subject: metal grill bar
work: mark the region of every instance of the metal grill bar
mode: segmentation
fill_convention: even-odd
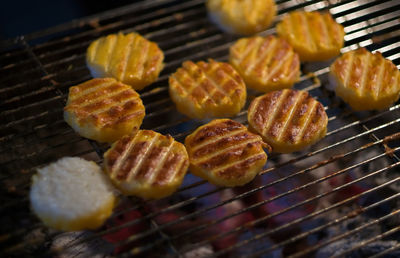
[[[11,124],[13,125],[18,122],[12,122],[9,124],[7,124],[9,125],[5,127],[9,127],[10,125]],[[47,101],[55,100],[53,99],[48,99],[44,101],[48,102]],[[57,99],[61,97],[58,96],[54,98],[56,98]],[[25,120],[21,119],[20,121],[22,122]],[[18,111],[20,109],[16,110],[12,110],[14,111]],[[38,102],[37,104],[42,104],[39,102]],[[167,99],[164,101],[169,101]],[[62,96],[65,97],[65,95]],[[169,107],[172,108],[172,106]],[[36,104],[32,104],[35,105],[36,105]]]
[[[90,41],[87,42],[87,43],[88,44]],[[80,56],[83,57],[83,55]],[[68,58],[70,58],[69,56]],[[58,61],[57,60],[57,62],[58,62]]]
[[[218,190],[213,191],[197,197],[198,198],[192,198],[173,206],[165,210],[161,210],[160,212],[154,214],[150,214],[145,218],[151,218],[162,213],[173,210],[186,205],[201,198],[205,197],[214,193],[220,191]],[[303,173],[311,170],[331,162],[335,160],[340,158],[339,156],[337,157],[333,157],[333,159],[325,163],[323,162],[318,165],[302,171],[300,171],[289,176],[280,179],[259,189],[255,189],[258,191],[265,188],[273,185],[277,183],[280,183]],[[143,220],[136,220],[132,223],[128,223],[120,226],[112,230],[105,231],[104,234],[108,233],[113,232],[124,227],[124,226],[128,226],[136,224],[141,222]],[[269,172],[284,165],[293,163],[299,160],[291,160],[282,164],[278,164],[275,166],[263,171],[262,173]],[[374,145],[382,142],[382,140],[376,142],[371,145],[365,146],[355,151],[349,153],[343,156],[343,157],[353,153],[357,152]],[[358,121],[352,124],[354,125],[368,121],[371,119],[381,115],[386,112],[378,114],[363,121]],[[252,191],[247,194],[231,200],[226,203],[242,198],[251,194],[256,191]],[[366,132],[366,133],[359,135],[355,138],[358,138],[365,134],[378,130],[375,127],[374,129]],[[309,153],[304,156],[310,157],[310,155],[314,155],[317,153]],[[224,204],[217,204],[217,208],[218,207]],[[305,158],[305,157],[298,159],[301,160]],[[194,186],[198,186],[197,182]],[[206,183],[204,181],[199,183]],[[351,123],[346,126],[352,125]],[[393,109],[397,107],[392,107]],[[385,111],[388,112],[390,111]]]
[[[24,48],[0,57],[0,62],[6,61],[29,52],[31,59],[8,66],[0,67],[0,72],[17,70],[35,63],[34,69],[29,68],[22,75],[31,78],[38,78],[37,73],[42,72],[43,76],[35,81],[34,91],[21,93],[29,83],[24,82],[11,85],[7,80],[6,87],[0,90],[1,94],[14,96],[3,103],[8,109],[1,115],[19,116],[26,110],[45,107],[53,103],[65,103],[66,95],[64,91],[74,82],[78,83],[89,78],[83,62],[85,54],[76,54],[66,57],[72,51],[82,51],[92,39],[106,32],[140,30],[150,29],[145,35],[151,39],[160,39],[169,33],[185,30],[194,31],[195,36],[180,36],[167,42],[165,52],[168,62],[163,74],[153,86],[141,94],[142,98],[150,100],[145,109],[154,109],[145,117],[149,121],[174,109],[167,95],[167,74],[186,59],[200,59],[210,56],[219,60],[227,60],[226,52],[234,38],[226,38],[220,34],[218,29],[209,25],[207,18],[197,16],[205,14],[204,8],[192,8],[202,5],[203,1],[189,1],[181,5],[166,6],[177,2],[166,0],[144,5],[149,10],[154,6],[165,4],[165,13],[159,14],[148,12],[121,22],[114,18],[130,13],[135,9],[124,12],[94,17],[102,24],[96,29],[83,27],[77,23],[73,26],[84,31],[30,47],[24,37],[17,40]],[[355,167],[374,162],[379,159],[393,156],[395,160],[393,164],[350,182],[333,191],[314,196],[296,204],[252,221],[251,225],[256,226],[267,220],[306,204],[317,201],[321,198],[367,178],[373,177],[399,165],[399,158],[395,153],[400,147],[394,148],[391,153],[383,153],[300,186],[278,194],[267,200],[250,205],[240,211],[229,214],[212,221],[170,236],[163,230],[186,220],[202,216],[209,211],[243,198],[274,185],[283,184],[296,177],[365,150],[385,145],[386,137],[381,139],[377,136],[385,130],[395,128],[400,120],[389,117],[397,117],[399,104],[390,109],[361,119],[349,110],[336,113],[335,110],[344,108],[336,103],[331,103],[326,106],[327,112],[335,113],[329,117],[329,123],[348,117],[351,122],[332,129],[327,133],[327,138],[351,128],[357,132],[334,143],[314,151],[299,155],[289,161],[279,162],[261,173],[273,172],[279,174],[278,168],[301,161],[331,149],[336,149],[343,144],[369,136],[373,141],[328,159],[300,170],[288,176],[283,176],[278,179],[227,200],[210,205],[183,216],[177,220],[158,225],[154,218],[161,214],[181,208],[213,194],[218,194],[224,188],[218,188],[181,201],[175,201],[173,205],[156,211],[148,212],[141,218],[95,234],[90,238],[76,239],[68,247],[88,241],[129,226],[138,224],[148,219],[152,220],[152,228],[117,244],[119,245],[149,236],[161,236],[149,245],[143,245],[132,251],[142,252],[165,243],[175,256],[181,256],[179,248],[173,242],[260,206],[300,191],[344,173]],[[398,62],[399,57],[400,43],[395,42],[382,44],[380,41],[399,37],[397,19],[400,13],[396,8],[397,4],[393,1],[370,2],[349,0],[340,2],[332,1],[278,1],[279,14],[278,20],[284,12],[303,7],[307,10],[319,10],[328,9],[346,28],[346,51],[362,46],[381,51],[389,58]],[[28,138],[28,143],[36,144],[35,138],[40,129],[51,128],[49,123],[40,123],[40,119],[59,115],[61,111],[47,111],[23,117],[0,126],[0,130],[7,130],[15,126],[21,126],[35,121],[35,126],[22,133],[10,131],[0,141],[6,143]],[[288,224],[297,224],[349,203],[359,197],[376,191],[399,181],[398,177],[383,184],[321,210],[316,211]],[[65,141],[50,146],[42,151],[27,151],[25,159],[33,159],[40,156],[43,151],[51,151],[68,143],[86,142],[86,140],[76,137],[66,137]],[[322,82],[307,83],[314,79],[303,75],[300,82],[302,89],[319,93],[323,90]],[[190,120],[186,118],[177,118],[151,128],[158,130],[170,130]],[[174,22],[173,14],[177,12],[183,16],[179,18],[188,20],[166,29],[152,23],[153,17],[160,17],[159,24]],[[192,248],[204,245],[228,235],[247,230],[243,225],[229,231],[218,234],[215,238],[203,240]],[[61,128],[48,134],[39,140],[51,141],[52,137],[67,136],[74,134],[71,130]],[[105,147],[91,141],[92,149],[81,151],[77,155],[89,154],[96,150],[100,162]],[[245,240],[217,253],[214,255],[225,254],[258,238],[257,238]],[[140,202],[133,198],[131,210],[142,208],[158,201]],[[187,190],[204,185],[205,181],[201,180],[179,189],[177,195]],[[17,206],[27,202],[27,198],[13,202],[8,202],[1,206],[0,210],[8,209],[10,204]],[[36,241],[39,245],[40,239],[10,247],[9,251],[17,251]],[[315,78],[326,75],[330,68],[325,67],[314,72]],[[59,76],[82,75],[75,81],[58,80]],[[1,153],[22,148],[24,144],[14,145],[1,149]],[[31,228],[12,231],[13,236],[24,236]],[[176,139],[183,139],[191,130],[172,134]],[[277,227],[269,230],[259,239],[287,227]],[[299,239],[299,235],[276,245],[280,247]],[[365,241],[373,241],[394,232],[388,231]],[[66,33],[71,27],[59,27],[54,32]],[[374,126],[366,126],[367,121],[377,123],[381,118],[384,122]],[[242,111],[235,119],[245,120],[246,111]],[[56,71],[71,64],[73,69],[63,72]],[[11,159],[1,165],[14,164],[18,159]],[[23,190],[29,187],[27,180],[22,180]],[[273,28],[261,34],[266,35],[276,32]],[[135,22],[147,20],[142,25],[134,26]],[[68,47],[54,50],[57,46],[64,46],[69,41]],[[82,26],[88,26],[91,20],[87,18]],[[0,178],[0,182],[11,177],[7,175]],[[41,228],[41,223],[33,225],[34,228]],[[191,52],[181,59],[181,53]],[[56,120],[57,125],[62,125],[63,120]],[[383,200],[394,199],[397,194]],[[11,82],[13,76],[4,78]],[[38,88],[42,83],[50,85]],[[328,96],[322,92],[322,100]],[[206,46],[207,50],[196,51]],[[55,97],[47,95],[56,92]],[[31,102],[37,97],[41,100]],[[31,174],[35,167],[30,167]],[[277,158],[273,154],[270,159]],[[312,235],[311,231],[304,234]],[[197,18],[187,22],[192,17]],[[326,228],[331,225],[321,225]],[[47,35],[53,34],[48,31]]]
[[[248,244],[253,241],[267,236],[289,227],[300,222],[302,222],[307,219],[323,213],[332,209],[340,206],[363,195],[364,194],[359,194],[345,200],[341,202],[335,204],[330,207],[324,209],[317,212],[311,213],[308,215],[289,223],[264,233],[258,235],[252,238],[243,241],[229,247],[215,254],[215,256],[218,256],[234,249],[241,247]],[[308,200],[304,201],[306,203],[323,197],[327,195],[340,190],[357,182],[359,182],[373,176],[381,173],[389,169],[400,165],[400,163],[396,163],[380,170],[371,173],[365,176],[353,181],[339,187],[334,188],[331,192],[326,192]],[[319,227],[318,230],[311,230],[278,244],[270,248],[273,250],[288,243],[292,243],[304,237],[312,234],[319,231]],[[373,188],[374,190],[364,192],[366,194],[400,180],[400,178],[397,178],[377,187]],[[271,214],[271,217],[268,216],[268,219],[287,211],[286,209],[284,211],[275,213],[277,214]],[[328,223],[324,226],[321,226],[321,229],[332,225]],[[264,221],[264,218],[261,219]]]
[[[232,198],[227,201],[222,202],[216,205],[199,210],[191,214],[186,215],[181,217],[177,220],[160,225],[160,228],[163,229],[169,226],[172,226],[184,220],[188,219],[205,212],[235,200],[240,199],[253,193],[260,190],[273,185],[276,181],[271,183],[249,191],[241,195],[236,196]],[[313,201],[340,190],[348,186],[380,173],[390,168],[392,168],[400,164],[400,163],[396,163],[383,169],[376,172],[372,173],[336,188],[331,191],[317,196],[303,202],[307,203]],[[259,206],[277,199],[287,195],[297,190],[298,191],[308,186],[306,184],[298,189],[292,190],[257,204],[255,204]],[[125,243],[137,240],[150,235],[155,231],[150,230],[135,235],[127,239]],[[337,172],[328,177],[321,179],[322,181],[327,179],[335,175],[340,174],[353,168],[363,164],[357,164],[353,166]],[[198,230],[203,229],[201,228],[192,230],[189,230],[187,234],[185,233],[179,234],[176,238],[180,236],[180,235],[184,236]],[[223,219],[227,219],[248,210],[248,208],[240,211],[236,214],[232,214]],[[143,250],[147,250],[157,244],[154,243]],[[294,208],[303,204],[304,203],[298,203],[300,204],[295,206],[287,208],[290,209]],[[365,163],[377,159],[376,157],[371,159],[364,162]],[[271,214],[270,218],[280,214],[281,213]],[[379,158],[383,156],[384,154],[377,157]],[[227,247],[226,252],[230,250]],[[216,224],[215,222],[210,225]],[[139,252],[135,250],[135,253]],[[396,149],[400,149],[400,147]],[[128,225],[128,223],[124,225]],[[313,182],[309,183],[312,184]]]
[[[162,238],[168,245],[172,251],[174,255],[178,257],[182,257],[179,252],[175,247],[170,240],[170,236],[161,230],[159,229],[159,225],[153,220],[151,220],[152,227],[153,225],[159,233],[162,237]]]
[[[52,99],[47,99],[42,102],[37,102],[27,106],[21,106],[17,109],[15,109],[7,112],[15,112],[20,111],[21,108],[28,108],[33,106],[36,105],[42,104],[46,102],[52,101],[61,97],[65,98],[67,96],[64,94],[60,94],[60,96],[57,96]],[[168,110],[166,111],[163,110],[162,112],[166,112],[171,110],[172,108],[173,110],[173,106],[170,106]],[[18,122],[14,121],[16,122],[10,124],[7,126],[5,127],[9,127]],[[302,80],[303,81],[307,79],[308,79],[308,77],[304,77],[303,75]],[[317,75],[321,75],[325,73],[320,73]],[[163,91],[167,90],[165,86]],[[162,113],[157,113],[159,114],[155,114],[153,115],[158,115]],[[25,121],[23,120],[25,119],[21,119],[21,122]],[[167,79],[167,77],[166,77],[161,80]],[[329,70],[323,69],[327,72]],[[50,91],[52,87],[49,87],[49,89]],[[161,91],[157,91],[158,94]],[[165,99],[165,101],[168,101],[168,99]],[[29,93],[30,95],[33,93]],[[393,49],[393,45],[392,48],[390,49]],[[17,98],[20,99],[20,97]],[[397,43],[396,45],[398,45]]]
[[[343,222],[350,218],[354,218],[354,214],[350,214],[343,216],[343,217],[332,220],[328,223],[319,227],[313,229],[290,239],[273,246],[267,249],[260,251],[253,255],[260,255],[276,249],[283,246],[288,244],[293,243],[302,238],[304,238],[308,236],[326,228]],[[359,211],[356,211],[357,215],[356,216],[367,211],[372,209],[382,204],[394,199],[400,195],[398,194],[395,195],[380,201],[366,207],[361,208]],[[295,254],[301,256],[306,253],[307,253],[313,250],[307,250],[302,254]],[[341,237],[336,240],[339,240],[345,237],[345,236]],[[353,201],[356,198],[352,198]],[[263,237],[265,236],[260,236]]]
[[[282,197],[286,196],[292,193],[297,192],[318,183],[322,182],[339,175],[344,173],[356,167],[373,161],[382,157],[387,154],[382,154],[353,166],[331,174],[327,176],[311,182],[302,186],[292,190],[273,197],[273,198],[252,205],[247,207],[247,209],[240,211],[218,219],[214,221],[208,225],[203,225],[193,229],[187,231],[177,235],[173,238],[178,238],[183,237],[197,231],[201,230],[205,228],[219,223],[225,220],[238,215],[242,213],[278,199]],[[256,226],[269,219],[282,214],[289,211],[322,198],[328,195],[338,191],[343,188],[336,189],[338,190],[333,189],[333,190],[303,201],[296,204],[278,212],[273,213],[268,216],[257,219],[243,226],[238,227],[231,231],[225,232],[214,236],[212,240],[216,240],[230,234],[235,233],[242,230],[246,230],[249,226],[250,227]],[[264,236],[266,236],[291,226],[294,224],[297,224],[322,213],[313,213],[309,216],[305,216],[300,219],[294,221],[285,225],[279,229],[275,229]],[[337,205],[336,204],[322,211],[325,212],[349,202],[359,197],[360,196],[356,196],[349,199],[344,202]],[[295,173],[292,175],[299,175],[310,171],[317,167],[311,167],[309,168]],[[198,245],[203,245],[211,241],[207,239]],[[353,153],[361,151],[360,149],[351,152]],[[273,185],[276,181],[268,185],[270,186]],[[373,191],[369,191],[364,193],[367,194]],[[347,153],[346,156],[351,153]],[[346,185],[345,187],[350,185]]]

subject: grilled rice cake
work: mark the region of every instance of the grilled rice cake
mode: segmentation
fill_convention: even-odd
[[[113,142],[123,136],[139,128],[145,115],[145,110],[138,93],[129,86],[117,81],[112,78],[97,78],[85,82],[76,86],[70,87],[67,104],[64,110],[64,119],[72,128],[82,136],[91,139],[101,142]]]
[[[313,144],[323,138],[326,134],[328,119],[327,115],[322,104],[310,96],[307,92],[303,91],[285,89],[278,91],[270,92],[254,99],[250,105],[248,112],[248,119],[251,130],[262,136],[264,141],[271,146],[274,152],[287,153],[298,151],[309,145]]]
[[[112,185],[96,163],[76,157],[65,157],[49,165],[39,169],[37,174],[33,176],[33,182],[30,191],[30,201],[32,209],[37,216],[42,220],[44,224],[55,229],[67,231],[74,231],[86,229],[95,229],[101,226],[104,222],[111,214],[116,201],[116,197]]]
[[[276,6],[274,0],[265,0],[261,1],[257,0],[250,0],[246,1],[238,0],[208,0],[206,4],[210,18],[214,22],[223,30],[233,33],[247,35],[256,33],[267,29],[271,24],[276,15]]]
[[[189,166],[188,156],[184,145],[176,141],[169,135],[165,136],[150,130],[140,130],[134,135],[126,135],[118,141],[114,143],[110,149],[104,154],[105,162],[105,171],[110,177],[115,186],[123,193],[127,195],[133,195],[147,199],[158,199],[172,194],[180,186]]]
[[[191,61],[185,61],[179,69],[169,77],[169,91],[171,98],[180,112],[190,117],[199,119],[217,117],[229,117],[238,113],[246,103],[246,87],[240,75],[227,63],[219,62],[209,59],[208,63],[202,61],[195,63]]]
[[[334,20],[329,13],[310,12],[298,11],[294,11],[286,15],[278,25],[277,23],[277,34],[288,41],[299,55],[301,61],[322,61],[327,60],[340,54],[340,50],[343,46],[344,42],[344,28]]]
[[[330,75],[335,88],[336,94],[340,97],[355,110],[381,110],[389,107],[398,100],[400,92],[400,73],[396,66],[391,61],[386,59],[378,52],[373,54],[364,48],[355,50],[346,53],[334,61],[330,68]]]
[[[268,92],[286,88],[291,88],[295,82],[299,81],[300,71],[300,63],[298,54],[294,52],[293,48],[283,39],[271,35],[264,38],[259,36],[239,39],[235,44],[231,46],[229,60],[230,64],[237,70],[244,80],[247,87],[264,92]]]
[[[154,82],[158,78],[159,74],[163,67],[163,63],[164,55],[156,43],[149,41],[137,33],[133,33],[125,34],[119,33],[102,37],[92,42],[88,48],[86,57],[87,65],[90,70],[93,77],[112,77],[122,82],[131,86],[136,90],[140,90]]]
[[[194,174],[216,185],[232,187],[246,184],[252,180],[260,171],[267,160],[267,155],[262,148],[266,146],[261,137],[248,131],[245,126],[235,121],[228,119],[216,119],[205,125],[199,127],[185,139],[185,145],[189,155],[190,163],[190,171]]]

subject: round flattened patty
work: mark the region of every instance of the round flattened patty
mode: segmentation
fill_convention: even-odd
[[[278,35],[288,41],[299,55],[301,61],[322,61],[327,60],[340,54],[340,50],[343,46],[344,42],[344,30],[343,26],[337,23],[328,12],[322,13],[316,12],[294,11],[287,14],[276,27]]]
[[[244,107],[246,100],[246,87],[240,75],[227,63],[219,62],[209,59],[208,63],[202,61],[195,63],[186,60],[178,70],[169,77],[169,91],[171,98],[180,112],[192,118],[200,119],[218,117],[229,117],[238,113]]]
[[[70,231],[74,231],[86,229],[95,229],[101,226],[104,222],[111,214],[116,201],[116,197],[114,193],[114,189],[107,178],[96,163],[76,157],[66,157],[39,169],[37,174],[33,176],[33,182],[30,191],[30,200],[31,206],[35,214],[48,226],[59,230]]]
[[[391,61],[384,58],[381,53],[377,52],[373,54],[364,48],[360,48],[346,53],[336,59],[330,68],[330,75],[335,88],[336,94],[340,97],[355,110],[381,110],[389,107],[398,100],[400,92],[400,72],[397,68]]]
[[[113,142],[123,136],[139,128],[145,115],[145,109],[138,93],[129,86],[110,78],[100,78],[90,80],[78,85],[70,87],[67,104],[64,109],[64,119],[72,128],[82,136],[91,139],[101,142]]]
[[[276,3],[272,0],[245,0],[247,1],[239,0],[208,0],[206,4],[209,15],[212,21],[216,23],[223,30],[233,33],[247,35],[256,33],[265,30],[270,26],[276,15]]]
[[[247,87],[264,92],[268,92],[285,88],[291,88],[295,82],[299,81],[300,71],[300,62],[298,54],[294,52],[293,48],[283,39],[271,35],[264,38],[259,36],[255,37],[238,39],[230,48],[229,62],[237,70],[244,80]]]
[[[87,50],[86,59],[87,65],[93,77],[112,77],[124,83],[130,85],[134,90],[139,90],[151,84],[158,78],[159,74],[163,67],[164,54],[156,43],[149,41],[137,33],[131,33],[127,34],[119,33],[117,34],[111,34],[93,41],[89,46]]]
[[[326,134],[328,119],[327,115],[322,104],[310,96],[307,92],[303,91],[284,89],[285,90],[271,92],[256,98],[252,101],[248,110],[248,118],[250,129],[262,136],[265,142],[271,146],[274,152],[287,153],[297,151],[322,139]]]
[[[136,134],[125,136],[113,144],[111,148],[104,154],[106,172],[110,177],[115,186],[125,194],[138,196],[147,199],[158,199],[170,195],[180,186],[189,166],[188,156],[184,145],[176,141],[169,135],[165,136],[150,130],[139,130]]]
[[[185,144],[190,160],[190,171],[194,174],[216,185],[223,186],[237,186],[245,184],[251,181],[260,171],[267,160],[267,155],[263,149],[265,145],[260,136],[249,132],[245,126],[235,121],[228,119],[217,119],[196,129],[193,133],[186,137]]]

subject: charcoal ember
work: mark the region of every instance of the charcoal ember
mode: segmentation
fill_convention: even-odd
[[[91,237],[94,233],[87,231],[81,231],[77,232],[68,232],[57,235],[54,239],[50,250],[56,253],[54,257],[63,258],[75,257],[78,258],[90,257],[99,258],[111,257],[111,254],[113,250],[113,246],[100,238],[94,238],[89,241],[82,241],[85,239]]]
[[[328,257],[340,254],[360,244],[364,241],[371,238],[373,236],[377,236],[385,232],[389,229],[385,223],[370,225],[355,233],[343,239],[339,240],[321,248],[316,254],[316,258]],[[399,242],[394,235],[390,235],[386,241],[375,241],[349,253],[344,257],[368,257],[381,252],[398,244]],[[367,214],[361,214],[352,218],[348,219],[337,225],[330,227],[326,230],[326,239],[336,236],[357,228],[368,223],[372,220]],[[353,207],[343,207],[341,211],[343,215],[352,213],[357,208]],[[396,251],[384,257],[399,257],[400,251]],[[387,214],[380,214],[383,216]]]
[[[239,214],[224,220],[220,223],[215,226],[218,226],[214,228],[215,234],[223,232],[228,232],[234,230],[235,228],[243,225],[254,220],[253,213],[246,211]],[[217,208],[216,213],[217,218],[222,218],[229,215],[237,213],[241,211],[247,207],[241,200],[235,200]],[[211,243],[216,250],[222,250],[237,243],[242,232],[230,234]],[[224,189],[220,194],[221,201],[229,200],[235,196],[234,192],[230,189]]]
[[[247,245],[240,247],[235,251],[235,255],[232,257],[251,257],[252,254],[266,250],[271,247],[275,243],[271,239],[267,237],[257,238],[259,234],[265,233],[265,229],[259,229],[255,228],[240,235],[238,240],[242,241],[251,240]],[[279,258],[283,256],[282,252],[283,252],[282,248],[278,248],[278,249],[268,252],[263,255],[260,255],[256,257],[275,258]]]
[[[342,257],[355,258],[360,258],[369,257],[382,252],[394,246],[399,243],[396,241],[377,241],[372,243],[371,243],[364,246],[345,255],[340,256]],[[339,255],[349,249],[356,245],[361,243],[356,241],[351,242],[347,239],[342,240],[338,241],[320,249],[316,254],[315,258],[322,258],[334,256]],[[395,258],[400,257],[400,250],[394,250],[394,251],[382,257],[389,258]]]
[[[113,254],[118,254],[129,250],[142,244],[144,240],[140,241],[136,241],[124,243],[126,241],[132,236],[138,233],[146,231],[149,227],[149,223],[145,220],[131,225],[127,225],[127,223],[131,223],[137,220],[143,218],[142,213],[137,210],[131,210],[128,203],[123,203],[117,207],[114,212],[118,215],[108,220],[104,227],[105,230],[111,230],[116,227],[123,227],[119,229],[106,234],[102,236],[102,239],[113,246]]]
[[[192,258],[207,257],[213,254],[213,249],[211,245],[207,245],[193,248],[191,245],[187,245],[182,248],[183,250],[188,249],[190,251],[185,252],[183,251],[182,253],[183,258]]]
[[[162,212],[153,218],[158,225],[163,225],[167,223],[173,223],[173,225],[165,227],[163,230],[167,235],[179,235],[186,232],[190,232],[187,237],[180,237],[173,242],[184,253],[187,247],[202,241],[207,241],[212,247],[212,251],[217,251],[222,250],[237,243],[241,233],[235,232],[218,237],[215,237],[222,233],[231,231],[240,226],[252,221],[254,218],[251,212],[241,212],[246,206],[241,200],[232,201],[195,216],[182,220],[181,218],[189,215],[193,212],[191,207],[182,207],[179,209],[175,209],[164,211],[168,207],[168,200],[163,201],[159,201],[150,206],[152,212]],[[222,189],[216,193],[196,200],[197,210],[208,207],[214,204],[232,199],[235,195],[232,189]],[[209,251],[208,249],[201,250],[197,247],[190,251],[198,252]],[[208,184],[202,186],[210,190],[216,187]],[[202,195],[200,192],[196,192],[194,196]],[[194,228],[201,228],[201,229],[192,231]],[[233,216],[231,216],[236,213],[240,213]],[[173,222],[179,221],[179,224]],[[198,191],[193,189],[191,191]]]

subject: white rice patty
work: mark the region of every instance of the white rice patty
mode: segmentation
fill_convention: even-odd
[[[38,174],[34,176],[30,196],[32,207],[39,215],[50,216],[57,220],[59,219],[69,221],[90,215],[101,209],[106,203],[110,202],[110,198],[114,198],[112,187],[97,164],[77,157],[66,157],[38,170]]]

